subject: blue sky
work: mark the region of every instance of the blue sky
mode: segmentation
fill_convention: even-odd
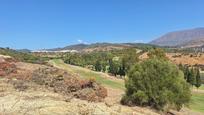
[[[81,43],[110,42],[118,43],[123,42],[144,42],[146,43],[158,37],[167,32],[184,29],[200,27],[204,27],[204,0],[0,0],[0,47],[9,47],[19,49],[24,48],[33,49],[50,48],[68,46],[66,45]]]

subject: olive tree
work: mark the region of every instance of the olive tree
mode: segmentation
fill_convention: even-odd
[[[176,65],[175,65],[163,58],[161,58],[153,57],[137,64],[134,66],[132,68],[129,72],[125,82],[126,92],[124,96],[121,101],[122,104],[134,105],[147,106],[151,106],[157,109],[162,110],[171,109],[169,108],[178,109],[179,111],[184,104],[188,104],[189,100],[190,100],[191,94],[189,87],[189,84],[184,80],[184,76],[182,72],[178,69]]]

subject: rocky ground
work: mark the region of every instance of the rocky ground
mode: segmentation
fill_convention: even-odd
[[[23,114],[29,115],[33,114],[38,115],[36,114],[42,115],[40,114],[47,115],[66,115],[64,114],[73,115],[94,115],[92,114],[99,115],[124,115],[128,114],[132,115],[134,113],[137,115],[156,115],[158,114],[150,110],[145,108],[138,108],[140,107],[131,108],[124,106],[122,106],[116,103],[106,102],[89,102],[85,100],[81,100],[76,98],[70,98],[68,101],[67,97],[58,93],[51,92],[51,91],[39,85],[33,84],[27,84],[28,88],[26,90],[22,91],[18,91],[14,86],[8,79],[1,78],[0,83],[0,104],[1,102],[0,109],[1,113],[0,114],[6,114],[10,115]]]

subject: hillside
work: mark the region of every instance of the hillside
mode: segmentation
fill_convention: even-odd
[[[120,103],[121,98],[124,93],[124,81],[115,77],[111,76],[107,73],[97,72],[81,67],[65,64],[62,60],[58,59],[54,59],[49,61],[47,65],[38,64],[34,64],[12,60],[6,60],[12,57],[2,55],[0,58],[1,61],[0,66],[3,64],[2,69],[0,68],[1,77],[0,81],[1,89],[1,97],[0,102],[8,106],[2,106],[0,109],[3,113],[8,114],[20,113],[25,114],[50,114],[54,113],[59,114],[63,114],[65,113],[70,114],[75,113],[80,114],[84,113],[89,114],[114,114],[119,115],[130,114],[134,113],[140,115],[158,115],[157,111],[148,107],[143,107],[135,106],[131,107],[122,105]],[[198,95],[194,95],[194,100],[192,105],[191,103],[192,108],[197,111],[202,112],[202,105],[199,108],[197,106],[199,101],[202,104],[202,100],[198,101],[197,97],[203,97],[203,93]],[[193,112],[190,110],[185,108],[178,112],[172,111],[177,114],[188,115],[188,114],[197,115],[197,112]],[[91,82],[88,81],[94,77],[94,86],[91,80]],[[108,95],[104,98],[104,94]],[[105,91],[107,93],[102,93]],[[107,92],[104,90],[107,89]]]
[[[122,79],[118,79],[105,73],[97,72],[84,68],[76,66],[66,64],[61,61],[63,60],[51,60],[50,63],[55,66],[55,67],[60,68],[72,73],[77,73],[81,78],[85,78],[86,79],[92,77],[96,77],[96,81],[100,82],[102,85],[106,87],[108,91],[108,95],[105,101],[106,106],[111,106],[107,109],[112,108],[118,108],[116,107],[120,105],[120,110],[122,114],[128,114],[133,112],[134,114],[141,115],[156,115],[155,111],[149,108],[144,107],[132,106],[134,107],[123,106],[119,104],[121,98],[124,93],[124,88],[123,90],[124,84],[122,83],[124,83]],[[180,112],[172,111],[171,110],[172,113],[170,114],[181,115],[202,115],[203,109],[202,110],[203,104],[203,90],[199,89],[200,92],[193,93],[193,100],[190,105],[191,108],[190,109],[186,108],[183,108]],[[116,112],[115,114],[117,115],[121,114]],[[195,90],[198,91],[198,89]]]
[[[11,115],[18,114],[57,114],[62,115],[67,114],[74,115],[72,114],[83,115],[90,115],[94,114],[99,115],[113,114],[117,115],[121,115],[134,113],[140,115],[150,114],[153,115],[159,115],[158,113],[151,109],[143,107],[130,107],[121,105],[119,101],[123,92],[123,81],[115,78],[112,79],[107,77],[104,77],[102,73],[97,73],[81,68],[76,67],[68,66],[62,62],[56,60],[52,61],[55,67],[37,64],[34,64],[22,62],[11,61],[12,57],[1,55],[0,58],[0,74],[0,90],[1,88],[0,95],[1,95],[0,102],[2,103],[0,109],[0,114],[7,114]],[[94,81],[90,81],[87,79],[82,79],[85,77],[92,77],[90,75],[99,76],[95,79],[103,82],[99,83]],[[80,69],[79,73],[75,72]],[[107,94],[106,87],[108,91],[108,96]],[[103,84],[106,88],[104,90]]]
[[[122,49],[128,47],[130,47],[130,45],[120,44],[104,43],[96,43],[94,44],[88,44],[90,45],[86,44],[79,44],[67,46],[63,48],[59,48],[49,49],[46,51],[70,51],[85,52],[100,51],[109,51],[115,49]]]
[[[30,53],[32,51],[28,49],[17,49],[16,51],[24,53]]]
[[[92,44],[82,44],[70,45],[62,48],[58,48],[43,50],[41,51],[56,52],[87,52],[100,51],[104,51],[119,50],[127,48],[134,48],[132,47],[145,50],[153,47],[157,47],[154,45],[147,44],[141,43],[94,43]]]
[[[193,66],[194,65],[204,65],[204,55],[202,54],[190,54],[174,53],[166,53],[166,55],[170,61],[178,65],[178,64],[189,65]],[[146,51],[145,53],[144,53],[138,57],[141,59],[141,60],[146,59],[148,58],[147,53]]]
[[[183,30],[172,32],[166,34],[150,42],[150,44],[152,44],[162,46],[175,46],[188,47],[192,47],[204,45],[204,28],[194,28],[196,29]]]
[[[204,43],[204,37],[203,37],[199,39],[196,39],[192,40],[187,43],[181,44],[181,46],[185,48],[194,47],[201,47],[199,48],[203,47]]]

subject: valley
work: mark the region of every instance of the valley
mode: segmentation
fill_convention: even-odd
[[[52,0],[0,0],[0,115],[204,115],[204,25],[203,21],[204,1],[200,0],[154,0]]]
[[[13,114],[16,112],[24,114],[49,114],[53,113],[60,114],[67,113],[71,114],[76,113],[80,114],[84,113],[91,114],[133,114],[131,113],[142,115],[150,114],[153,115],[161,114],[161,112],[147,106],[148,107],[133,106],[133,107],[121,105],[121,99],[125,93],[126,88],[125,87],[124,77],[114,75],[106,72],[98,71],[85,67],[74,65],[66,64],[63,59],[66,59],[55,53],[48,53],[48,55],[52,57],[50,58],[46,57],[47,54],[40,53],[40,60],[42,56],[46,61],[42,63],[38,63],[38,56],[34,58],[28,58],[29,62],[24,62],[18,60],[14,60],[13,54],[18,55],[20,60],[22,58],[18,52],[8,51],[10,50],[3,50],[4,54],[0,56],[2,63],[13,64],[14,70],[10,71],[10,73],[1,74],[3,75],[0,80],[1,86],[1,97],[0,102],[4,103],[0,109],[4,114]],[[204,95],[203,84],[199,89],[193,88],[192,91],[192,96],[189,108],[187,106],[178,112],[171,110],[170,112],[175,114],[182,115],[186,115],[191,114],[196,115],[200,115],[204,112],[202,108],[204,103],[202,99]],[[57,85],[58,81],[54,82],[52,81],[56,79],[57,80],[63,79],[67,82],[74,82],[69,80],[72,79],[76,82],[70,87],[78,87],[75,83],[82,85],[88,83],[88,84],[93,82],[87,82],[90,80],[97,83],[103,87],[107,90],[107,94],[100,92],[106,97],[99,101],[97,95],[94,96],[90,91],[85,88],[79,89],[79,93],[67,91],[65,87],[62,82],[58,82],[62,85],[59,86]],[[172,60],[172,62],[177,64],[181,63],[186,64],[182,62],[176,63],[175,59],[178,60],[176,56],[180,54],[167,54],[167,57]],[[119,52],[123,52],[123,50],[117,50],[112,52],[115,56],[116,53],[119,59],[124,55]],[[143,60],[147,58],[147,54],[145,53],[143,54],[137,51],[137,55],[140,54],[139,59]],[[125,53],[131,54],[131,51],[136,51],[132,49]],[[58,76],[63,76],[63,78],[54,78]],[[182,59],[183,59],[187,62],[182,56],[177,56]],[[31,61],[35,63],[30,63],[30,59],[35,59]],[[30,57],[33,55],[26,54]],[[24,57],[24,61],[28,59]],[[88,55],[92,55],[90,52]],[[195,63],[191,64],[195,66]],[[67,80],[66,75],[68,78]]]

